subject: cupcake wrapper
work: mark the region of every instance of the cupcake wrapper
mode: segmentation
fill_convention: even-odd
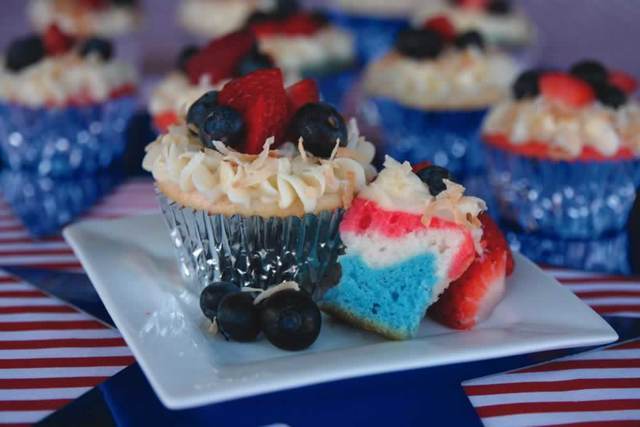
[[[326,287],[330,286],[335,269],[337,257],[342,250],[342,244],[339,235],[339,224],[344,213],[342,209],[323,212],[317,215],[307,214],[303,217],[257,217],[213,215],[206,212],[182,206],[170,200],[158,191],[158,198],[175,247],[180,270],[190,290],[197,293],[214,281],[229,281],[240,285],[264,289],[287,280],[295,280],[314,297],[318,297]]]
[[[428,161],[447,168],[460,180],[466,175],[480,173],[483,169],[484,161],[478,138],[479,130],[487,110],[451,111],[427,111],[406,107],[392,100],[383,98],[372,98],[378,115],[378,121],[383,133],[383,149],[385,153],[400,161],[407,160],[412,163]]]
[[[112,171],[106,172],[93,176],[74,177],[67,179],[55,179],[18,171],[5,170],[0,175],[0,185],[3,190],[3,195],[13,212],[21,221],[32,237],[38,238],[58,233],[61,228],[83,214],[121,181],[122,174]]]
[[[110,165],[123,154],[126,144],[125,131],[128,121],[135,109],[135,101],[133,97],[124,97],[91,106],[58,108],[29,108],[0,102],[0,150],[4,161],[12,170],[28,170],[43,176],[67,176],[77,174],[91,174]]]
[[[551,237],[569,239],[595,239],[624,230],[636,196],[636,189],[640,183],[640,160],[591,162],[574,162],[543,160],[522,156],[485,144],[490,182],[495,192],[502,218],[516,224],[526,232],[532,232]]]

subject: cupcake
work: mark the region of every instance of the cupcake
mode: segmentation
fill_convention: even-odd
[[[284,281],[296,281],[312,295],[328,273],[341,247],[337,227],[345,209],[349,207],[354,196],[376,174],[370,163],[374,154],[373,146],[360,137],[354,120],[347,125],[341,115],[329,105],[318,102],[318,91],[313,81],[304,80],[285,90],[281,71],[277,69],[260,70],[229,82],[218,92],[208,92],[189,108],[186,124],[173,126],[148,147],[143,167],[153,174],[164,214],[176,248],[182,272],[192,289],[198,292],[214,281],[227,281],[243,286],[266,288]]]
[[[34,35],[14,40],[9,47],[0,70],[0,153],[9,168],[31,170],[43,175],[60,176],[78,173],[90,173],[107,167],[124,153],[126,142],[124,133],[126,125],[135,108],[134,94],[136,81],[135,71],[130,67],[113,59],[112,45],[106,40],[97,38],[76,40],[61,32],[57,26],[52,26],[42,36]]]
[[[345,93],[355,81],[357,76],[356,63],[356,53],[353,39],[350,33],[329,23],[328,19],[323,13],[303,11],[294,0],[281,0],[276,2],[274,8],[256,12],[248,18],[247,25],[256,35],[259,42],[260,50],[270,56],[278,67],[288,74],[296,74],[316,80],[319,86],[321,95],[324,101],[339,106]]]
[[[500,204],[500,213],[503,218],[528,233],[563,239],[594,240],[624,231],[640,180],[640,105],[630,97],[636,86],[635,80],[623,72],[608,70],[599,62],[588,60],[574,64],[569,72],[532,70],[524,73],[514,83],[512,97],[492,108],[482,129],[482,135],[488,158],[489,176]]]
[[[326,291],[319,303],[322,310],[343,320],[391,339],[407,339],[416,335],[428,308],[441,298],[445,300],[435,309],[436,317],[447,325],[459,328],[471,328],[479,321],[489,315],[504,294],[508,247],[495,225],[485,237],[485,225],[491,225],[490,220],[481,221],[481,214],[485,207],[483,200],[464,195],[464,187],[451,181],[447,171],[437,166],[429,166],[414,173],[408,162],[400,163],[387,156],[383,169],[375,180],[360,192],[346,213],[340,227],[340,234],[345,246],[345,253],[338,258],[341,275],[337,285]],[[456,280],[461,281],[447,296],[449,285]]]
[[[420,23],[437,16],[445,16],[453,25],[457,32],[478,31],[489,44],[511,49],[523,48],[531,43],[534,36],[533,26],[521,10],[508,0],[432,0],[423,4],[416,13],[416,22]]]
[[[508,95],[509,85],[516,73],[516,67],[510,58],[494,48],[485,46],[482,36],[474,31],[457,34],[446,17],[438,17],[425,23],[424,28],[405,30],[398,35],[393,50],[369,66],[365,78],[365,92],[377,109],[379,123],[381,127],[384,151],[392,157],[416,163],[426,160],[447,168],[458,178],[472,174],[483,167],[478,154],[477,134],[488,107]]]
[[[182,0],[179,5],[178,14],[178,18],[183,27],[191,33],[204,38],[218,37],[238,30],[242,28],[249,16],[261,6],[263,2],[259,0]]]

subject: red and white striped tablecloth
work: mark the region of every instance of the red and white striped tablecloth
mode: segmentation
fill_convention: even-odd
[[[37,240],[32,239],[25,228],[12,213],[9,206],[5,203],[0,203],[0,266],[18,266],[69,271],[81,271],[80,263],[62,237],[58,236]],[[152,181],[148,179],[137,178],[127,181],[91,209],[83,218],[103,218],[107,219],[148,213],[159,212]]]
[[[11,276],[0,270],[0,425],[27,425],[38,421],[81,395],[135,361],[118,331],[69,305],[44,293],[33,286]]]

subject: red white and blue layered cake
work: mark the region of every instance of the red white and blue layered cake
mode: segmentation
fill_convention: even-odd
[[[480,216],[486,205],[481,199],[464,195],[464,187],[452,182],[446,169],[431,166],[414,173],[409,163],[400,163],[388,157],[377,179],[360,192],[342,221],[339,232],[347,250],[340,258],[341,276],[339,283],[327,291],[320,302],[322,310],[344,320],[392,339],[407,339],[415,335],[428,308],[434,304],[451,283],[462,276],[483,251],[481,240],[483,232]],[[454,327],[455,322],[445,322]]]

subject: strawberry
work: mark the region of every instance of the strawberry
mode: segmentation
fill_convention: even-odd
[[[448,287],[437,302],[429,308],[428,314],[437,321],[449,327],[457,329],[471,329],[480,321],[488,317],[505,294],[505,278],[510,268],[513,269],[511,254],[505,239],[498,227],[485,212],[480,217],[483,228],[482,244],[483,248],[483,254],[478,256],[462,276]]]
[[[73,47],[74,39],[69,35],[64,33],[56,24],[51,24],[43,34],[43,41],[47,55],[57,55],[66,53]]]
[[[584,106],[594,101],[595,97],[594,91],[589,84],[582,80],[561,72],[550,72],[543,74],[540,78],[539,83],[540,91],[546,98],[558,101],[572,107],[579,108]]]
[[[429,19],[425,22],[423,26],[424,28],[433,30],[440,34],[445,41],[451,41],[455,39],[456,35],[456,31],[452,23],[446,16],[442,15],[438,15]]]
[[[167,133],[170,126],[174,125],[179,121],[178,115],[172,111],[168,111],[157,114],[153,116],[153,123],[158,130],[162,133]]]
[[[636,79],[630,75],[624,72],[615,70],[611,70],[608,74],[609,83],[628,94],[634,93],[638,86],[638,83]]]
[[[80,0],[79,5],[81,8],[85,8],[91,10],[97,10],[107,8],[108,4],[107,0]]]
[[[291,116],[300,108],[309,103],[315,103],[319,102],[319,90],[316,81],[311,79],[304,79],[292,85],[287,88],[287,93],[289,104],[289,111]]]
[[[487,8],[489,1],[490,0],[459,0],[458,5],[463,8],[470,9],[478,9],[483,10]]]
[[[233,80],[226,84],[219,94],[218,100],[219,104],[232,107],[243,115],[247,131],[246,141],[243,151],[249,154],[258,154],[262,149],[265,142],[269,137],[274,136],[277,142],[281,141],[284,134],[289,116],[289,101],[284,87],[282,74],[279,69],[263,69]]]
[[[272,20],[254,23],[250,26],[257,37],[267,36],[276,34],[299,35],[311,35],[317,32],[324,24],[311,14],[307,13],[298,13],[281,20]]]
[[[412,165],[412,171],[415,173],[417,173],[422,170],[432,165],[432,162],[428,161],[423,161],[416,164]]]
[[[212,41],[189,59],[186,63],[185,70],[192,84],[198,84],[203,75],[208,75],[212,83],[216,83],[224,79],[232,77],[237,66],[241,59],[249,53],[255,45],[256,41],[254,34],[250,31],[246,30],[242,30],[227,35]]]

